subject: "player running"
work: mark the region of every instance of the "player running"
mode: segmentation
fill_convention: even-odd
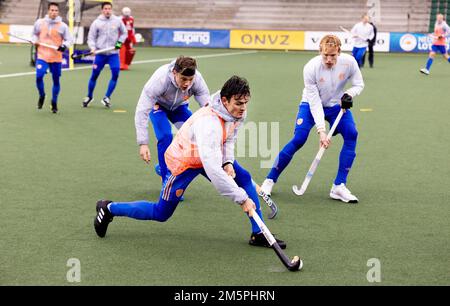
[[[434,33],[430,34],[433,40],[432,49],[429,53],[429,57],[426,64],[425,68],[420,69],[420,72],[426,75],[430,75],[430,69],[434,59],[437,52],[440,52],[450,64],[450,58],[447,52],[446,47],[447,43],[445,38],[450,35],[450,28],[446,22],[445,22],[443,14],[437,14],[434,29]]]

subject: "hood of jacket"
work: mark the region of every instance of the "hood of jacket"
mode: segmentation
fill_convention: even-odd
[[[44,18],[45,21],[50,24],[54,24],[62,22],[62,18],[59,16],[58,15],[55,19],[51,19],[47,14]]]

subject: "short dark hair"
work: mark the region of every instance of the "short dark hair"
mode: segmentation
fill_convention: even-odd
[[[248,81],[244,78],[234,75],[226,81],[226,82],[223,86],[220,92],[220,96],[226,98],[229,102],[234,95],[236,100],[246,96],[250,96],[250,87]]]
[[[112,7],[113,7],[113,4],[111,2],[108,1],[102,2],[101,7],[103,10],[104,6],[109,5]]]
[[[194,75],[197,68],[197,64],[195,59],[190,57],[180,56],[175,60],[174,70],[179,73],[185,76],[192,76]]]
[[[49,10],[51,6],[55,6],[58,7],[59,10],[59,4],[55,2],[49,2],[48,4],[48,8]]]

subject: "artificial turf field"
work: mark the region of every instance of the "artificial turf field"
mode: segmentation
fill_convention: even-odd
[[[427,55],[375,54],[375,69],[363,68],[366,87],[352,109],[359,133],[356,159],[349,177],[348,188],[361,199],[359,204],[351,205],[331,200],[328,194],[337,169],[337,161],[342,141],[339,135],[325,154],[305,195],[297,198],[291,191],[292,184],[300,184],[318,148],[318,137],[312,131],[308,142],[297,154],[276,185],[273,196],[280,209],[278,216],[266,222],[270,230],[288,243],[286,254],[302,256],[305,268],[299,273],[288,272],[270,249],[249,247],[250,226],[241,209],[230,201],[219,196],[211,184],[201,176],[191,184],[182,203],[168,222],[161,223],[115,218],[105,239],[98,238],[93,229],[96,201],[101,198],[119,201],[158,200],[161,183],[152,168],[157,159],[155,137],[150,127],[151,167],[141,161],[135,141],[134,112],[142,88],[156,68],[181,54],[194,56],[207,55],[198,59],[199,68],[213,93],[234,73],[249,79],[252,93],[247,122],[279,122],[279,150],[291,139],[303,82],[301,72],[304,64],[317,53],[264,51],[226,56],[219,54],[243,52],[238,50],[139,48],[135,61],[152,60],[152,62],[133,65],[130,71],[122,72],[112,99],[112,109],[105,109],[99,102],[104,94],[110,74],[108,66],[99,78],[93,103],[85,110],[80,105],[86,93],[90,69],[63,72],[58,115],[50,113],[51,77],[46,77],[47,100],[42,110],[36,110],[37,93],[34,74],[6,78],[1,75],[31,71],[28,46],[0,45],[0,159],[1,163],[0,188],[0,285],[70,285],[66,278],[68,258],[78,258],[82,267],[80,285],[373,285],[366,279],[368,259],[378,258],[382,267],[380,285],[450,285],[450,139],[448,135],[450,65],[437,57],[429,77],[419,74]],[[268,157],[239,157],[240,163],[249,170],[260,184],[269,170],[260,167],[260,162]],[[261,201],[264,216],[269,208]],[[199,106],[192,100],[191,108],[196,110]]]

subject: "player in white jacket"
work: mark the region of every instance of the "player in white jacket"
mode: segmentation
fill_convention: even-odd
[[[375,35],[373,26],[369,22],[369,15],[363,15],[361,22],[354,25],[351,31],[352,36],[354,41],[354,45],[352,53],[355,58],[360,68],[362,65],[362,60],[364,56],[369,43],[373,39]]]
[[[98,77],[106,64],[109,65],[111,72],[111,77],[104,98],[100,101],[105,107],[110,108],[111,104],[111,96],[116,87],[118,81],[120,69],[119,51],[127,37],[127,31],[121,19],[113,14],[112,7],[112,3],[108,2],[103,2],[101,6],[102,10],[102,14],[91,24],[88,35],[88,45],[91,51],[109,48],[115,48],[114,50],[96,55],[94,60],[91,77],[89,79],[87,96],[83,99],[82,106],[87,107],[93,100],[93,95]]]
[[[216,93],[211,99],[211,105],[200,109],[191,116],[181,127],[165,154],[165,159],[171,174],[165,181],[158,203],[145,201],[129,202],[114,202],[107,200],[99,200],[96,207],[98,212],[94,220],[94,227],[98,236],[102,237],[106,235],[107,228],[114,216],[125,216],[142,220],[151,220],[163,222],[169,219],[175,210],[184,192],[191,182],[200,174],[208,178],[219,193],[241,206],[244,212],[251,214],[252,208],[263,219],[258,198],[250,173],[240,166],[234,158],[234,146],[238,129],[245,119],[247,106],[250,100],[250,90],[247,80],[234,75],[225,83],[220,92]],[[250,218],[252,226],[252,233],[249,241],[250,245],[270,247],[270,246],[254,219]],[[285,248],[286,244],[282,241],[277,239],[280,248]]]
[[[343,136],[344,142],[340,155],[338,172],[330,193],[330,197],[346,202],[357,203],[358,199],[347,189],[346,184],[348,174],[356,155],[355,150],[358,134],[352,114],[349,109],[352,105],[352,98],[360,94],[364,87],[362,75],[354,58],[347,54],[341,54],[341,43],[338,37],[331,35],[327,35],[320,41],[320,55],[313,58],[305,65],[303,73],[305,86],[296,121],[294,136],[278,155],[272,168],[260,189],[269,196],[274,185],[295,154],[305,143],[312,127],[316,125],[321,146],[328,147],[330,143],[326,136],[325,119],[329,122],[331,126],[342,108],[346,110],[340,122],[337,126],[335,134],[339,133]],[[352,86],[344,91],[345,84],[350,81]]]
[[[164,181],[168,172],[164,157],[166,151],[173,139],[172,132],[171,123],[179,129],[184,122],[192,115],[189,105],[189,99],[193,96],[201,107],[208,105],[210,98],[210,93],[206,83],[202,75],[197,68],[197,63],[195,59],[187,56],[180,56],[175,60],[162,66],[155,71],[143,88],[141,95],[136,108],[135,119],[135,124],[137,136],[137,142],[140,147],[140,154],[143,160],[150,162],[150,151],[148,145],[149,140],[147,128],[148,126],[148,119],[150,118],[157,141],[158,159],[159,163],[155,168]]]

